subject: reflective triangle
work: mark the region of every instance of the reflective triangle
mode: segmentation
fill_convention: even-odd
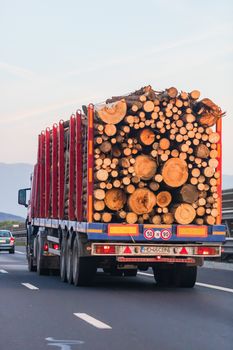
[[[128,246],[125,248],[123,253],[128,254],[132,254],[131,248]]]
[[[180,250],[180,254],[188,254],[188,253],[185,247],[182,247],[181,252]]]

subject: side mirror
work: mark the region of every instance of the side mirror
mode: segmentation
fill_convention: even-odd
[[[23,205],[26,207],[28,207],[27,200],[27,191],[31,190],[29,189],[31,188],[27,188],[23,189],[20,189],[18,192],[18,204]]]

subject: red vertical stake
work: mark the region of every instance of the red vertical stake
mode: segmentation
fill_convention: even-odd
[[[69,149],[69,203],[68,214],[69,220],[74,220],[75,218],[74,203],[75,180],[75,131],[75,117],[73,114],[70,118],[70,126],[69,124],[70,130]]]
[[[38,138],[38,147],[37,158],[37,162],[35,176],[35,191],[34,206],[35,208],[34,213],[34,217],[39,217],[40,213],[39,203],[40,199],[40,185],[39,187],[40,181],[40,170],[41,166],[40,161],[41,141],[41,135],[39,135]]]
[[[35,217],[36,211],[35,207],[36,203],[35,201],[36,197],[36,179],[37,173],[36,175],[37,170],[37,166],[39,165],[35,164],[33,172],[33,174],[31,186],[31,196],[30,200],[31,206],[31,216],[32,218]]]
[[[58,214],[58,129],[57,124],[53,124],[52,135],[52,216],[53,218],[57,218]]]
[[[45,139],[45,217],[49,218],[50,216],[50,190],[51,176],[50,171],[51,173],[50,148],[50,129],[48,128],[46,128]]]
[[[45,217],[45,135],[43,131],[42,131],[41,135],[40,154],[40,217],[43,218]]]
[[[79,109],[76,113],[76,216],[78,221],[81,222],[82,220],[82,173],[83,169],[82,164],[82,138],[81,117],[81,112]]]
[[[218,164],[217,171],[218,171],[220,175],[218,179],[217,178],[217,183],[218,203],[218,215],[216,220],[216,224],[221,224],[222,220],[222,118],[219,118],[217,122],[216,129],[216,130],[219,135],[219,140],[217,145],[218,157]]]
[[[59,209],[58,215],[59,219],[63,220],[64,216],[64,174],[65,170],[64,165],[64,122],[61,120],[59,123],[59,133],[58,152],[58,211]]]
[[[87,146],[88,157],[87,168],[87,177],[88,181],[87,186],[87,220],[88,222],[92,222],[93,218],[93,139],[94,135],[93,131],[94,115],[94,106],[93,104],[89,104],[88,109],[88,125]]]

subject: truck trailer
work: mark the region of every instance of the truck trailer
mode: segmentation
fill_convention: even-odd
[[[77,286],[89,285],[93,282],[97,269],[102,269],[106,273],[119,276],[136,276],[139,270],[145,271],[149,268],[153,269],[155,280],[158,285],[192,288],[195,284],[198,266],[202,266],[205,258],[217,258],[221,256],[221,246],[225,239],[225,226],[221,224],[221,132],[222,114],[220,109],[209,99],[198,100],[200,95],[197,89],[188,94],[171,88],[159,92],[155,91],[149,86],[124,96],[116,96],[102,104],[83,106],[83,111],[79,110],[66,121],[61,120],[50,128],[48,127],[39,134],[37,160],[31,179],[31,187],[19,190],[18,203],[27,207],[27,217],[26,221],[27,235],[26,251],[29,271],[37,271],[38,275],[60,273],[61,280]]]

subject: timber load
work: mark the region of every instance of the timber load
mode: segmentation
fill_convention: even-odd
[[[138,223],[167,224],[215,224],[219,212],[217,187],[220,177],[218,146],[221,137],[215,130],[216,123],[224,114],[216,104],[207,98],[201,99],[199,90],[194,90],[189,93],[179,92],[174,86],[163,91],[154,91],[151,86],[146,86],[126,96],[116,96],[109,99],[103,105],[95,105],[94,126],[94,185],[93,222],[113,222],[133,224]]]

